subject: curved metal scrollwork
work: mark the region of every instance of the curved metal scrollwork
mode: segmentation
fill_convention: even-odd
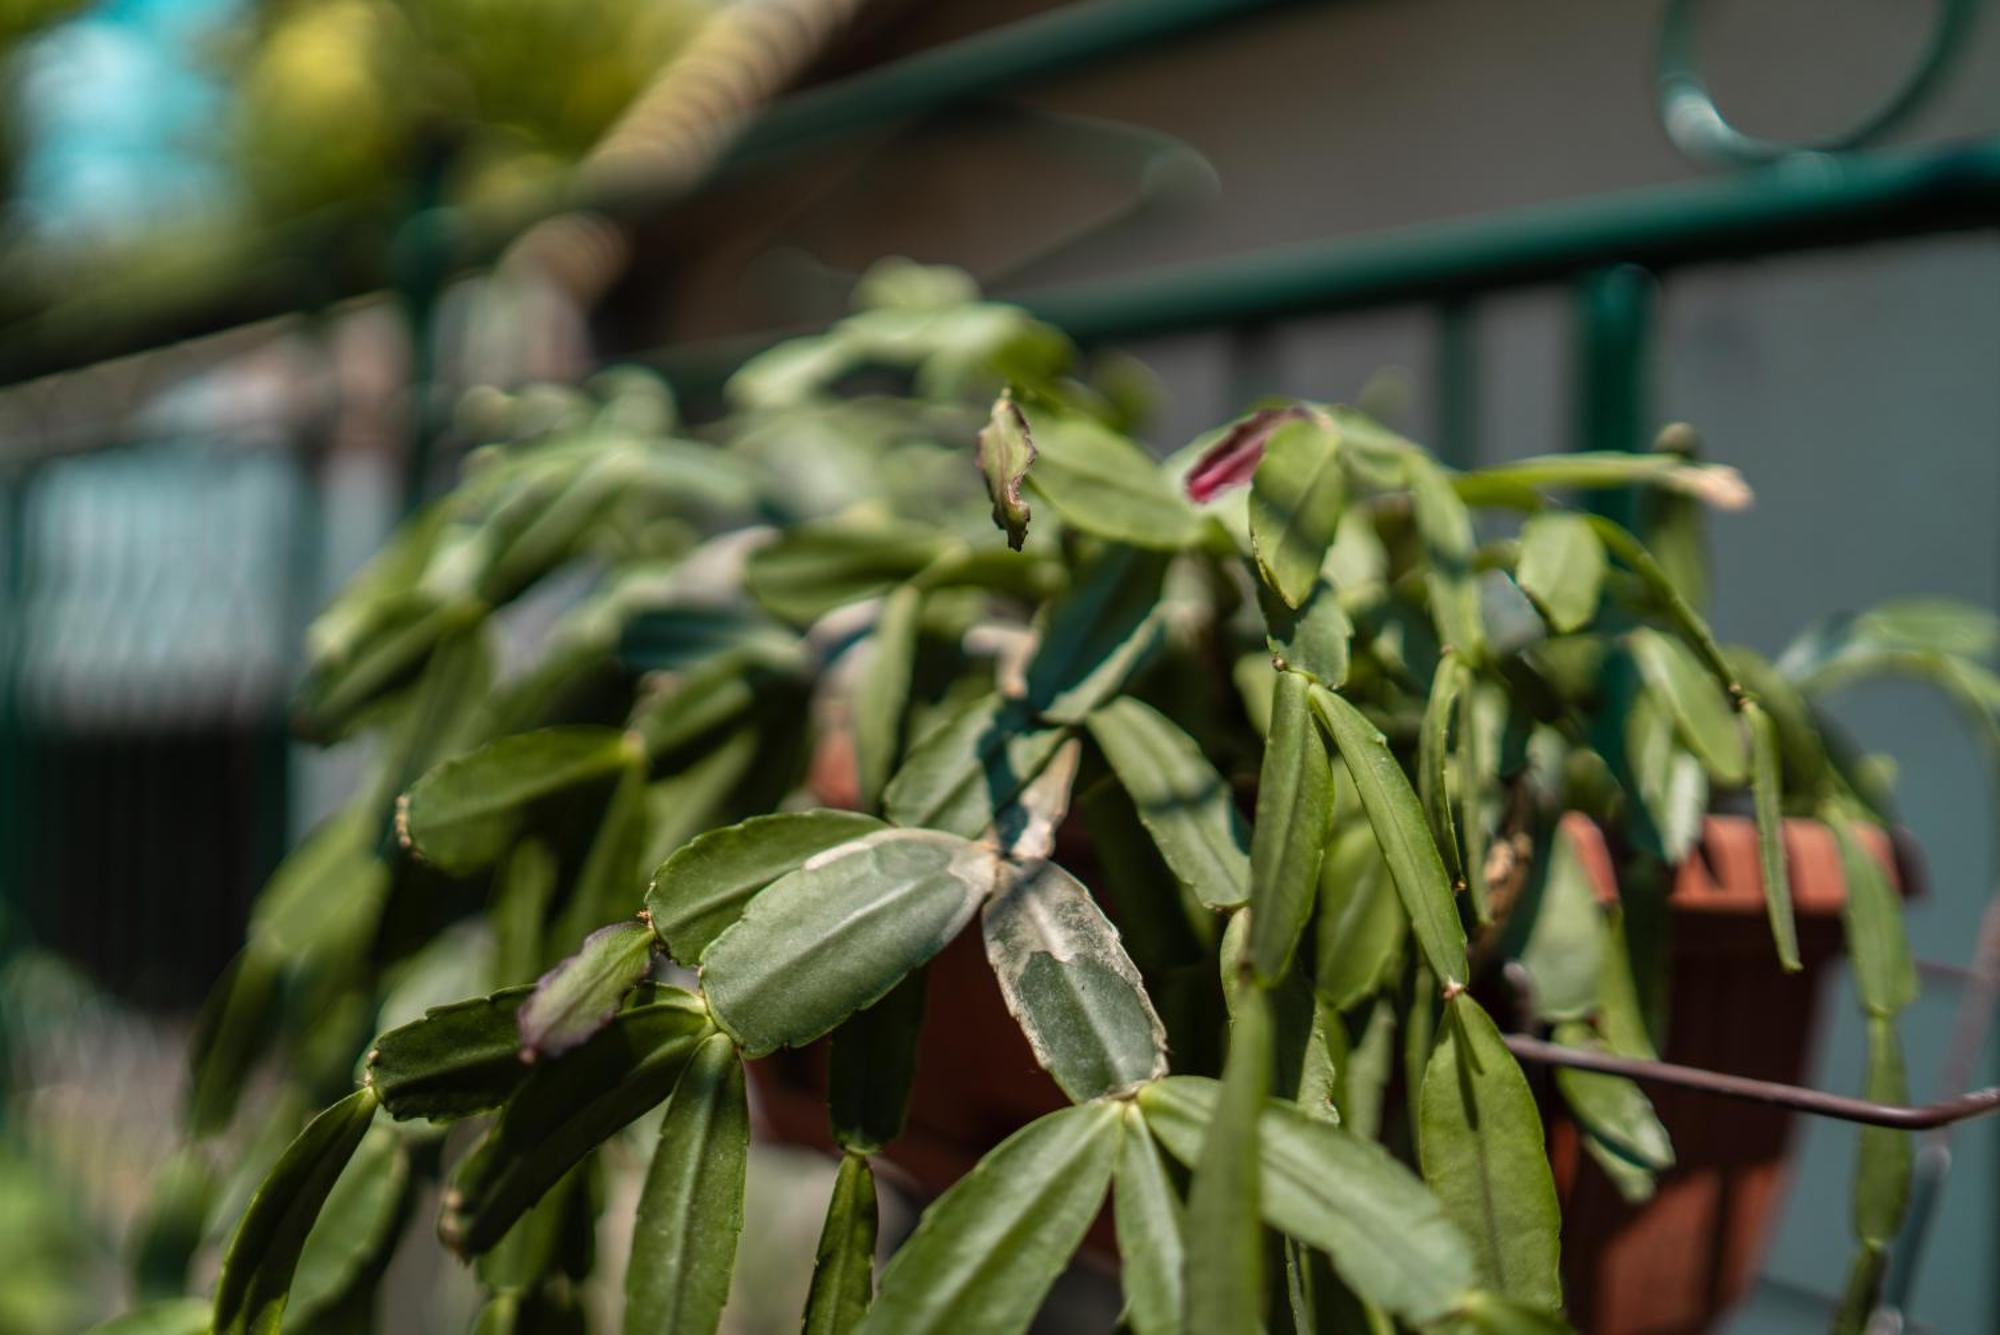
[[[1839,152],[1861,147],[1892,129],[1926,100],[1963,45],[1981,0],[1937,0],[1931,35],[1919,64],[1892,96],[1858,124],[1841,133],[1820,140],[1796,143],[1761,138],[1737,130],[1718,109],[1700,67],[1696,33],[1696,13],[1701,0],[1669,0],[1664,19],[1656,71],[1659,116],[1673,144],[1691,159],[1708,165],[1747,166],[1764,164],[1797,154]]]

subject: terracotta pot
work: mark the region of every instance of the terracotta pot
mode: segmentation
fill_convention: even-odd
[[[1582,1148],[1575,1124],[1558,1112],[1548,1117],[1550,1149],[1564,1214],[1564,1268],[1568,1311],[1577,1328],[1598,1335],[1662,1335],[1709,1330],[1746,1292],[1757,1273],[1783,1194],[1794,1115],[1784,1110],[1657,1086],[1647,1090],[1675,1145],[1676,1168],[1660,1176],[1655,1197],[1639,1206],[1628,1205]],[[1785,975],[1773,960],[1753,823],[1745,817],[1709,816],[1700,855],[1679,866],[1671,893],[1672,945],[1666,1061],[1796,1085],[1806,1080],[1827,965],[1841,952],[1845,882],[1833,833],[1815,821],[1787,820],[1785,837],[1803,970]],[[1616,899],[1613,865],[1600,828],[1579,816],[1563,821],[1604,900]],[[1866,841],[1907,897],[1919,884],[1918,858],[1908,841],[1871,829]]]
[[[1780,1198],[1793,1117],[1778,1110],[1681,1091],[1649,1090],[1674,1143],[1678,1166],[1660,1177],[1656,1197],[1638,1207],[1627,1205],[1582,1148],[1574,1124],[1551,1107],[1548,1119],[1551,1157],[1564,1210],[1564,1261],[1570,1318],[1593,1335],[1704,1331],[1744,1293],[1756,1273]],[[1825,965],[1839,954],[1844,881],[1832,832],[1815,822],[1787,821],[1786,837],[1803,970],[1784,975],[1772,956],[1752,821],[1717,815],[1707,821],[1701,853],[1679,869],[1671,897],[1673,943],[1668,1061],[1795,1084],[1805,1076]],[[908,1127],[878,1162],[919,1200],[936,1196],[965,1174],[987,1150],[1031,1119],[1064,1106],[1064,1095],[1038,1066],[1000,996],[976,930],[967,930],[933,964]],[[751,1063],[760,1132],[768,1138],[832,1151],[826,1106],[825,1043]],[[1600,828],[1574,814],[1563,821],[1604,900],[1616,899],[1613,863]],[[1917,868],[1911,848],[1878,830],[1868,832],[1871,849],[1909,894]],[[1100,1216],[1087,1245],[1104,1257],[1116,1254],[1108,1218]]]

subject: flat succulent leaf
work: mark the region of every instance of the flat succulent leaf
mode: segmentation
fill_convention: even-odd
[[[1624,563],[1638,579],[1652,601],[1719,688],[1729,692],[1736,684],[1734,674],[1705,620],[1692,607],[1664,568],[1639,539],[1626,529],[1604,516],[1592,514],[1584,516],[1614,558]]]
[[[1289,606],[1267,586],[1259,585],[1259,605],[1267,627],[1266,644],[1273,658],[1290,671],[1300,673],[1331,690],[1344,684],[1349,670],[1353,628],[1334,585],[1321,573],[1298,606]]]
[[[751,1057],[812,1041],[889,992],[904,976],[936,955],[965,925],[994,886],[1000,863],[990,850],[953,835],[921,830],[883,830],[818,854],[759,894],[737,921],[714,940],[703,957],[700,977],[715,1019]]]
[[[1620,1076],[1559,1066],[1555,1073],[1557,1089],[1582,1127],[1630,1163],[1650,1171],[1665,1171],[1673,1166],[1675,1158],[1669,1134],[1659,1120],[1648,1098],[1633,1080]],[[1587,1023],[1569,1020],[1555,1026],[1554,1039],[1563,1046],[1604,1053],[1609,1050]]]
[[[1735,510],[1751,504],[1752,494],[1737,470],[1725,465],[1696,463],[1675,452],[1632,453],[1609,451],[1578,451],[1553,455],[1535,456],[1461,475],[1454,480],[1457,491],[1471,504],[1499,504],[1522,490],[1600,490],[1649,485],[1696,499],[1718,509]]]
[[[1188,1227],[1201,1245],[1188,1253],[1186,1279],[1189,1329],[1229,1335],[1257,1335],[1263,1328],[1265,1300],[1265,1243],[1261,1221],[1261,1114],[1271,1094],[1274,1079],[1271,1005],[1262,988],[1252,985],[1240,988],[1233,1012],[1223,1076],[1195,1157],[1188,1198]]]
[[[1794,681],[1809,684],[1858,660],[1884,654],[1929,653],[1984,660],[2000,645],[2000,620],[1989,609],[1949,598],[1921,597],[1884,602],[1862,613],[1839,615],[1814,625],[1795,639],[1779,659],[1779,670]]]
[[[1542,1308],[1559,1310],[1562,1300],[1559,1264],[1560,1215],[1533,1092],[1494,1024],[1467,994],[1452,997],[1423,1077],[1419,1100],[1418,1150],[1423,1175],[1451,1217],[1473,1241],[1480,1278],[1504,1296]]]
[[[1306,417],[1282,423],[1270,434],[1253,478],[1249,504],[1249,523],[1253,553],[1264,580],[1289,607],[1299,608],[1312,592],[1346,501],[1346,477],[1339,450],[1339,433],[1329,420]]]
[[[573,1280],[585,1277],[594,1262],[598,1204],[597,1163],[587,1158],[559,1179],[506,1233],[499,1243],[478,1257],[474,1269],[481,1286],[498,1293],[544,1290],[546,1282],[561,1275]]]
[[[1050,1113],[1010,1136],[925,1211],[917,1227],[883,1270],[876,1299],[857,1329],[865,1335],[1019,1335],[1028,1328],[1047,1293],[1084,1236],[1103,1202],[1123,1129],[1119,1103],[1095,1101]]]
[[[794,624],[807,625],[834,608],[879,595],[913,577],[937,559],[945,547],[943,536],[929,527],[903,522],[868,521],[843,518],[798,524],[749,556],[744,577],[753,597],[770,613]]]
[[[620,773],[564,907],[552,930],[556,950],[585,936],[601,924],[635,912],[644,878],[644,860],[651,833],[646,776],[643,767],[635,763]]]
[[[1055,417],[1036,423],[1037,457],[1027,485],[1051,505],[1067,525],[1112,542],[1165,552],[1192,546],[1201,537],[1202,523],[1193,508],[1181,497],[1155,461],[1134,443],[1100,424],[1073,417]]]
[[[559,1056],[584,1042],[608,1024],[625,998],[651,970],[656,939],[648,922],[634,919],[601,927],[584,940],[578,951],[544,974],[516,1015],[523,1061]]]
[[[156,1300],[90,1328],[85,1335],[211,1335],[213,1310],[210,1302],[201,1298],[187,1297]]]
[[[1270,1226],[1328,1253],[1338,1274],[1360,1297],[1408,1321],[1424,1324],[1453,1311],[1473,1282],[1474,1264],[1465,1240],[1435,1198],[1409,1170],[1383,1150],[1344,1130],[1280,1102],[1267,1103],[1259,1121],[1261,1209]],[[1137,1099],[1147,1124],[1163,1147],[1185,1164],[1196,1161],[1220,1097],[1218,1081],[1178,1075],[1146,1087]]]
[[[1601,538],[1585,518],[1559,510],[1532,515],[1522,524],[1517,583],[1558,634],[1580,630],[1595,618],[1608,568],[1608,558]]]
[[[1298,406],[1257,410],[1201,438],[1188,447],[1196,456],[1183,481],[1186,494],[1197,503],[1207,503],[1225,491],[1252,483],[1271,437],[1284,425],[1308,418],[1308,410]]]
[[[291,704],[294,728],[306,739],[323,742],[339,739],[355,729],[375,705],[417,677],[438,647],[476,625],[487,615],[487,605],[474,597],[444,595],[425,589],[411,587],[368,607],[353,641],[337,653],[313,658]]]
[[[1414,452],[1404,455],[1413,515],[1429,561],[1424,577],[1440,642],[1474,664],[1485,658],[1486,644],[1477,579],[1473,566],[1475,543],[1469,511],[1458,497],[1447,474],[1425,456]]]
[[[621,1012],[610,1025],[574,1051],[537,1065],[508,1101],[483,1139],[461,1159],[452,1179],[438,1227],[441,1238],[463,1256],[487,1252],[567,1172],[608,1137],[668,1096],[693,1050],[713,1029],[701,1000],[675,989],[660,989],[663,999]]]
[[[1382,989],[1401,954],[1408,923],[1371,828],[1360,822],[1337,829],[1321,862],[1318,889],[1314,989],[1324,1004],[1343,1011]]]
[[[1353,705],[1334,693],[1316,689],[1311,697],[1357,790],[1419,944],[1434,973],[1446,985],[1463,982],[1467,972],[1465,935],[1443,860],[1432,839],[1419,800],[1382,735]]]
[[[916,1071],[917,1048],[926,1007],[927,969],[915,970],[877,1002],[847,1018],[833,1033],[829,1063],[828,1103],[835,1143],[856,1155],[878,1152],[901,1135]]]
[[[1114,1214],[1125,1303],[1124,1320],[1136,1335],[1178,1335],[1186,1329],[1184,1316],[1187,1223],[1185,1207],[1167,1172],[1160,1150],[1135,1103],[1125,1105],[1124,1125],[1113,1173]]]
[[[1217,909],[1246,903],[1249,891],[1249,832],[1225,782],[1192,737],[1152,707],[1130,697],[1122,697],[1092,712],[1085,722],[1170,870],[1206,904]]]
[[[991,841],[1007,860],[1023,864],[1047,858],[1053,853],[1057,831],[1067,817],[1083,749],[1081,740],[1073,737],[1063,742],[1047,765],[1020,792],[1012,802],[996,813]]]
[[[406,846],[447,874],[463,875],[494,863],[511,845],[530,804],[578,786],[609,780],[636,762],[626,735],[610,728],[577,726],[544,729],[502,738],[472,752],[447,760],[424,775],[401,801],[397,829]]]
[[[845,1335],[857,1329],[873,1294],[873,1268],[878,1230],[877,1192],[868,1159],[861,1152],[841,1155],[823,1229],[816,1247],[814,1269],[804,1314],[803,1335]]]
[[[531,983],[545,967],[545,926],[556,891],[560,869],[555,855],[546,842],[537,838],[524,838],[508,854],[497,875],[493,901],[488,913],[495,939],[493,978],[507,985]]]
[[[280,1326],[302,1250],[322,1207],[372,1123],[378,1102],[374,1091],[364,1086],[316,1116],[286,1149],[254,1195],[230,1242],[217,1283],[212,1322],[217,1335],[275,1335]]]
[[[1470,687],[1469,671],[1456,655],[1446,655],[1440,658],[1428,695],[1420,731],[1417,770],[1417,788],[1433,838],[1443,858],[1447,874],[1456,886],[1468,880],[1453,810],[1449,770],[1452,755],[1450,739],[1453,722],[1458,718],[1458,698]],[[1461,749],[1465,749],[1471,730],[1461,728]]]
[[[1910,1196],[1913,1159],[1912,1134],[1887,1127],[1864,1126],[1861,1130],[1857,1155],[1854,1200],[1854,1231],[1862,1242],[1887,1247],[1893,1243],[1901,1229]],[[1908,1082],[1901,1045],[1891,1017],[1870,1016],[1867,1029],[1867,1071],[1863,1097],[1876,1102],[1898,1105],[1908,1102]]]
[[[677,672],[660,674],[645,683],[626,723],[648,757],[682,756],[744,721],[758,705],[760,692],[778,673],[794,664],[795,644],[785,653],[763,657],[760,651],[730,651]]]
[[[1435,1328],[1439,1335],[1572,1335],[1572,1328],[1560,1314],[1483,1291],[1476,1291],[1467,1295],[1461,1306],[1446,1322]]]
[[[1627,764],[1632,768],[1638,799],[1660,842],[1662,857],[1671,862],[1683,861],[1693,851],[1701,836],[1703,821],[1708,809],[1709,785],[1707,772],[1698,758],[1682,744],[1672,720],[1650,694],[1641,694],[1633,702],[1624,725]]]
[[[1647,687],[1672,718],[1682,738],[1716,780],[1729,785],[1742,785],[1749,777],[1742,732],[1729,699],[1691,651],[1679,641],[1644,626],[1631,633],[1631,650]]]
[[[519,1010],[536,989],[521,985],[484,997],[432,1008],[421,1019],[381,1035],[367,1056],[366,1077],[391,1117],[400,1120],[418,1117],[441,1121],[488,1111],[501,1105],[528,1075],[528,1068],[520,1059]]]
[[[482,1307],[475,1319],[471,1335],[587,1335],[588,1327],[580,1299],[573,1289],[546,1287],[529,1291],[498,1293]]]
[[[797,646],[796,634],[753,608],[689,603],[652,607],[622,617],[617,627],[617,661],[634,672],[684,672],[706,662],[731,655],[741,655],[738,661],[780,660]]]
[[[987,953],[1008,1008],[1022,1028],[1038,1061],[1074,1101],[1124,1093],[1166,1072],[1165,1029],[1114,928],[1081,884],[1055,863],[1044,860],[1022,866],[1007,864],[1000,872],[999,889],[982,910],[982,927]]]
[[[1004,393],[994,402],[988,425],[977,434],[976,461],[983,475],[991,502],[995,525],[1007,534],[1009,547],[1018,552],[1023,547],[1032,510],[1021,498],[1021,485],[1037,455],[1028,423],[1011,396]]]
[[[993,694],[975,700],[918,740],[884,790],[884,811],[890,820],[901,826],[938,830],[968,838],[976,838],[993,826],[997,814],[1013,801],[1052,759],[1069,733],[1066,727],[1037,723],[1025,704]]]
[[[286,1325],[302,1330],[313,1329],[315,1321],[379,1280],[395,1247],[412,1193],[409,1138],[389,1123],[378,1121],[368,1130],[329,1193],[304,1244],[292,1285]]]
[[[1835,812],[1829,822],[1838,844],[1846,891],[1842,912],[1856,990],[1867,1015],[1890,1019],[1910,1005],[1918,996],[1919,986],[1898,897],[1888,875],[1862,843],[1855,825],[1844,813]]]
[[[1750,777],[1754,808],[1760,872],[1768,918],[1781,965],[1786,971],[1797,972],[1801,967],[1784,842],[1779,744],[1774,721],[1755,701],[1746,701],[1741,712],[1749,739]]]
[[[861,802],[864,807],[875,808],[901,753],[905,715],[910,694],[923,601],[922,589],[908,584],[891,592],[884,600],[854,694],[854,731]]]
[[[1164,632],[1159,603],[1166,561],[1153,554],[1127,548],[1112,550],[1079,575],[1072,588],[1047,606],[1039,643],[1026,671],[1026,701],[1047,722],[1076,723],[1118,692],[1158,646]]]
[[[811,810],[759,816],[700,835],[674,852],[655,870],[644,901],[655,931],[673,958],[687,965],[698,964],[708,945],[737,919],[755,894],[817,853],[885,828],[878,819],[860,813],[832,810]]]
[[[1271,718],[1261,768],[1250,860],[1251,960],[1258,977],[1268,985],[1284,977],[1317,898],[1319,865],[1327,842],[1333,804],[1331,764],[1310,706],[1311,683],[1301,675],[1283,672],[1275,679]]]
[[[626,1284],[625,1332],[629,1335],[711,1335],[718,1329],[730,1286],[741,1227],[750,1129],[742,1060],[726,1035],[715,1034],[703,1041],[688,1060],[671,1095],[637,1207]]]
[[[1585,1020],[1595,1014],[1600,1004],[1600,985],[1608,943],[1593,884],[1568,833],[1559,827],[1551,838],[1546,876],[1520,960],[1531,978],[1535,1014],[1547,1021]]]
[[[1863,1242],[1857,1247],[1851,1261],[1839,1304],[1829,1323],[1830,1335],[1865,1335],[1870,1316],[1878,1304],[1888,1268],[1890,1249],[1883,1244]]]

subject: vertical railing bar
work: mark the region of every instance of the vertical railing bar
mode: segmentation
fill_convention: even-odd
[[[1480,399],[1477,313],[1469,297],[1455,297],[1437,305],[1434,386],[1436,453],[1443,462],[1456,469],[1469,469],[1477,466]]]

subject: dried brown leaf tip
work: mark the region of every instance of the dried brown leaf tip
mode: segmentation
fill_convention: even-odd
[[[1277,429],[1289,421],[1306,419],[1310,415],[1304,407],[1293,406],[1255,411],[1233,423],[1210,448],[1204,452],[1186,476],[1185,488],[1188,498],[1198,503],[1205,503],[1226,491],[1250,482],[1262,458],[1268,442]]]
[[[992,501],[994,522],[1007,533],[1010,548],[1019,552],[1024,543],[1032,509],[1021,499],[1021,484],[1037,455],[1025,417],[1009,393],[1004,392],[994,403],[989,424],[977,436],[977,461]]]

